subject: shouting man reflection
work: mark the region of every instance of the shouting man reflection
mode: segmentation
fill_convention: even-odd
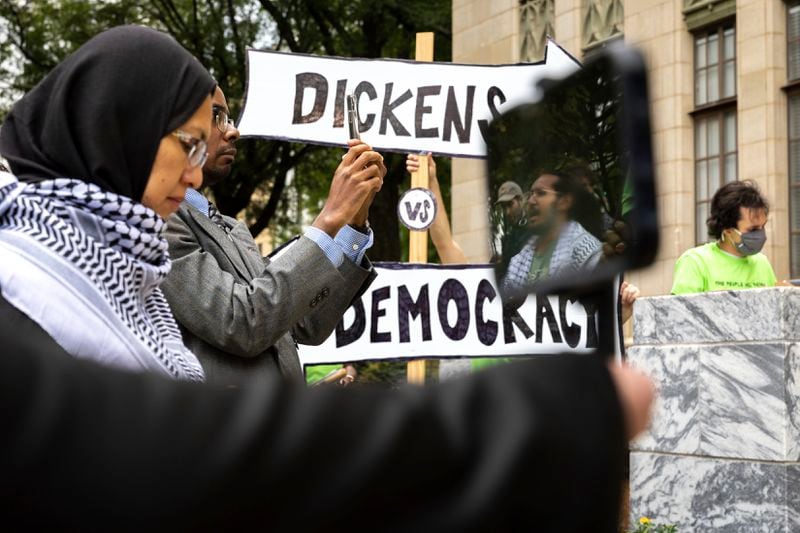
[[[504,282],[504,288],[513,289],[552,277],[565,276],[580,270],[595,267],[602,257],[602,244],[586,227],[577,220],[577,214],[592,212],[576,178],[570,174],[550,172],[540,174],[531,186],[526,205],[527,211],[527,230],[530,236],[522,250],[511,258],[507,275]]]

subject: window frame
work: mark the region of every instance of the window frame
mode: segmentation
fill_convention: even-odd
[[[736,16],[725,18],[708,25],[694,29],[691,33],[692,38],[693,110],[688,113],[692,117],[694,197],[694,238],[696,246],[708,242],[706,227],[706,220],[699,220],[700,207],[709,205],[716,190],[711,190],[711,180],[709,176],[710,161],[717,159],[719,186],[731,182],[726,179],[729,157],[733,155],[734,180],[739,180],[738,143],[738,131],[739,127],[737,106],[738,88],[738,79],[736,35]],[[700,143],[698,136],[701,122],[706,122],[706,127],[716,117],[718,125],[718,152],[711,157],[708,153],[708,145],[706,141],[706,153],[702,157],[698,155]],[[703,103],[698,103],[698,83],[702,72],[708,72],[713,66],[717,66],[717,99],[709,101],[707,96]],[[725,97],[725,66],[733,63],[733,94]],[[717,38],[717,63],[710,63],[708,55],[708,38],[715,34]],[[732,145],[733,151],[728,150],[726,144],[726,121],[729,116],[733,117],[734,124]],[[733,57],[725,58],[725,39],[727,30],[733,30]],[[703,68],[698,66],[698,39],[706,38],[705,50],[706,54]],[[706,196],[701,198],[701,188],[699,166],[705,164]],[[704,79],[707,86],[703,88],[708,96],[708,75]]]
[[[800,136],[792,138],[792,100],[797,99],[796,105],[800,105],[800,68],[797,69],[797,77],[791,78],[790,48],[794,42],[800,48],[800,34],[793,38],[790,37],[790,21],[789,12],[793,9],[800,9],[800,0],[785,1],[786,15],[786,78],[787,82],[783,89],[786,96],[787,124],[787,183],[788,203],[787,208],[788,214],[789,246],[789,264],[790,274],[792,278],[800,277],[800,261],[795,265],[794,256],[795,251],[794,236],[800,237],[800,227],[793,229],[795,212],[800,206],[793,209],[792,201],[795,190],[800,189],[800,176],[795,180],[793,174],[792,146],[800,143]]]
[[[694,112],[695,112],[736,101],[738,94],[737,75],[738,71],[736,63],[738,58],[736,47],[736,24],[734,18],[728,18],[713,25],[700,28],[692,33],[693,41],[692,51],[693,63],[693,75],[694,87],[693,94]],[[717,66],[717,98],[713,100],[706,99],[703,103],[698,103],[697,83],[700,71],[707,73],[713,66]],[[717,63],[709,63],[708,52],[706,54],[705,66],[698,68],[697,59],[697,41],[701,38],[706,38],[706,52],[708,48],[708,38],[715,34],[717,38]],[[733,94],[729,96],[724,96],[725,84],[725,67],[729,64],[733,64]],[[733,29],[734,50],[732,58],[726,58],[724,49],[725,41],[725,31]],[[706,83],[706,92],[709,87]]]
[[[695,218],[696,229],[695,234],[695,241],[697,245],[703,244],[708,241],[705,220],[697,220],[698,207],[702,205],[710,205],[711,201],[716,190],[711,190],[711,179],[708,174],[709,162],[713,160],[718,160],[718,187],[739,179],[738,148],[738,118],[735,105],[728,105],[724,106],[717,106],[712,110],[694,115],[693,133],[694,139],[694,180],[695,184],[694,196]],[[712,118],[717,118],[718,126],[718,152],[714,155],[708,155],[708,146],[703,157],[698,156],[698,139],[697,135],[699,123],[703,120],[707,125]],[[699,194],[699,175],[697,169],[700,164],[706,164],[706,179],[707,197],[701,198]],[[726,121],[728,116],[732,116],[734,120],[733,140],[732,144],[734,151],[728,151],[726,145]],[[734,180],[727,180],[728,157],[734,155]],[[704,239],[699,239],[701,227],[703,231]]]
[[[790,75],[791,70],[790,63],[790,50],[793,42],[795,43],[800,50],[800,31],[795,38],[790,38],[790,20],[789,13],[794,8],[800,9],[800,0],[788,0],[785,2],[786,12],[786,36],[787,40],[786,45],[786,74],[787,84],[800,84],[800,65],[798,65],[797,72],[797,76],[793,78]]]
[[[796,138],[792,138],[791,117],[792,98],[797,98],[797,105],[800,106],[800,86],[797,86],[792,89],[787,91],[787,156],[788,160],[787,179],[788,199],[789,259],[790,274],[792,278],[796,278],[800,277],[800,260],[796,266],[793,259],[794,257],[794,249],[793,242],[796,235],[800,238],[800,226],[797,230],[793,228],[793,223],[795,215],[795,211],[792,204],[793,192],[800,188],[800,175],[795,181],[792,171],[794,165],[792,163],[792,145],[800,145],[800,134]]]

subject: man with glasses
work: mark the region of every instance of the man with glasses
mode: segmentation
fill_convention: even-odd
[[[179,211],[169,219],[166,234],[173,269],[162,287],[182,331],[184,342],[197,356],[204,367],[207,381],[233,386],[249,375],[279,373],[290,381],[302,383],[303,377],[297,354],[297,343],[318,344],[327,338],[353,300],[361,294],[374,279],[375,274],[365,254],[373,239],[367,220],[368,210],[386,172],[382,157],[365,144],[351,141],[349,150],[336,170],[325,206],[311,227],[279,257],[273,260],[261,256],[257,245],[244,223],[223,215],[200,192],[189,189]],[[203,186],[208,187],[228,177],[233,165],[239,133],[231,119],[224,93],[217,87],[213,99],[213,126],[207,143],[208,158],[203,167]]]
[[[504,283],[505,288],[517,288],[552,277],[567,275],[574,272],[595,267],[602,257],[602,243],[574,218],[576,214],[590,212],[586,205],[580,205],[585,197],[576,178],[568,173],[542,173],[532,184],[527,199],[527,231],[529,239],[521,251],[512,257]]]

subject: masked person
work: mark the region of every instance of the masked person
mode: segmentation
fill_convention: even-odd
[[[671,294],[675,295],[711,291],[770,287],[776,285],[776,277],[769,261],[761,251],[766,241],[765,226],[768,220],[769,206],[753,181],[735,181],[722,186],[713,196],[707,221],[708,233],[715,241],[685,251],[676,263]]]

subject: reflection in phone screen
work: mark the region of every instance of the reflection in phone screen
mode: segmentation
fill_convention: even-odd
[[[628,219],[632,206],[631,186],[627,179],[625,154],[620,151],[619,130],[622,101],[620,84],[613,77],[607,62],[593,63],[548,91],[540,102],[519,107],[493,121],[488,143],[493,260],[498,266],[498,279],[505,292],[528,290],[538,283],[558,277],[579,275],[626,253],[630,237]]]

